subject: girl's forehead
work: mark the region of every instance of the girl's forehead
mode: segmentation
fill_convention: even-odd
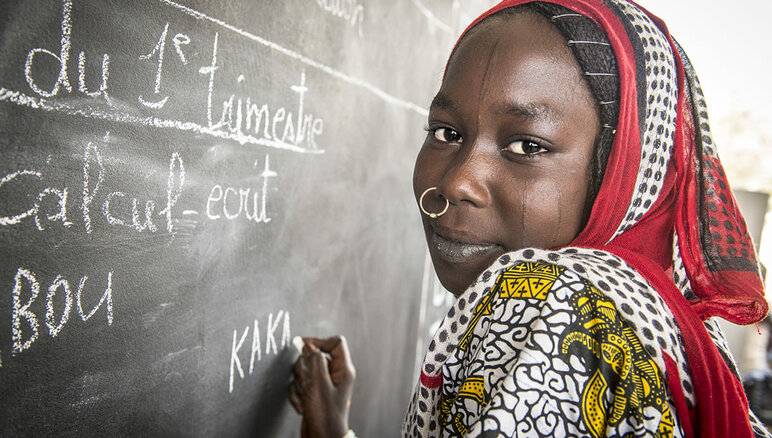
[[[546,18],[535,12],[528,10],[523,10],[517,14],[495,15],[488,18],[477,25],[464,35],[451,55],[447,66],[446,75],[451,73],[454,68],[467,68],[472,61],[479,62],[486,57],[491,57],[495,54],[502,54],[506,56],[511,53],[532,50],[551,52],[571,53],[562,34]]]
[[[494,41],[502,39],[523,27],[527,28],[529,33],[559,33],[546,17],[530,9],[519,7],[513,7],[489,16],[462,35],[451,54],[450,61],[452,61],[456,54],[463,48],[470,45],[490,44]],[[534,35],[534,40],[538,41],[538,35]]]
[[[582,80],[580,67],[561,33],[539,14],[530,11],[512,16],[493,17],[477,26],[485,26],[472,29],[459,44],[450,59],[440,93],[453,99],[456,93],[479,99],[486,97],[486,90],[497,89],[518,88],[517,95],[538,100],[540,94],[549,95],[562,92],[562,88],[587,88]],[[565,90],[567,98],[575,93],[570,90]]]

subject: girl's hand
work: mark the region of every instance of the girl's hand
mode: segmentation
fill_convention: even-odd
[[[301,431],[301,438],[342,438],[349,429],[348,423],[351,400],[355,377],[355,370],[351,360],[347,342],[343,336],[323,339],[311,338],[303,338],[304,345],[302,353],[293,367],[294,378],[291,384],[289,398],[296,411],[303,416]]]

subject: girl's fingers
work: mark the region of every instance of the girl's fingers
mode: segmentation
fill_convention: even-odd
[[[290,385],[289,398],[291,404],[298,414],[303,415],[303,407],[301,393],[297,384],[297,380],[293,380]]]
[[[311,344],[309,350],[303,354],[304,362],[307,366],[308,376],[315,384],[319,384],[328,389],[333,387],[329,372],[329,364],[328,360],[325,356],[319,349],[312,345]]]

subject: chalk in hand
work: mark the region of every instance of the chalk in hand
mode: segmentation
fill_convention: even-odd
[[[300,336],[296,336],[292,339],[292,343],[301,354],[303,353],[303,347],[305,346],[305,342],[303,340]],[[326,360],[330,361],[333,359],[329,353],[321,351],[313,344],[309,344],[309,348],[313,351],[320,352]]]
[[[303,350],[303,347],[305,344],[303,340],[300,336],[296,336],[292,339],[292,343],[301,354]]]

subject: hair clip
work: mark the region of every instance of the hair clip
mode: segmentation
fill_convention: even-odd
[[[565,14],[561,14],[553,16],[552,16],[550,20],[554,22],[555,20],[559,18],[570,17],[583,17],[583,15],[582,14],[574,13],[567,13]]]
[[[606,42],[599,41],[579,40],[568,40],[567,43],[568,45],[581,44],[592,44],[597,45],[610,46],[610,43]]]

